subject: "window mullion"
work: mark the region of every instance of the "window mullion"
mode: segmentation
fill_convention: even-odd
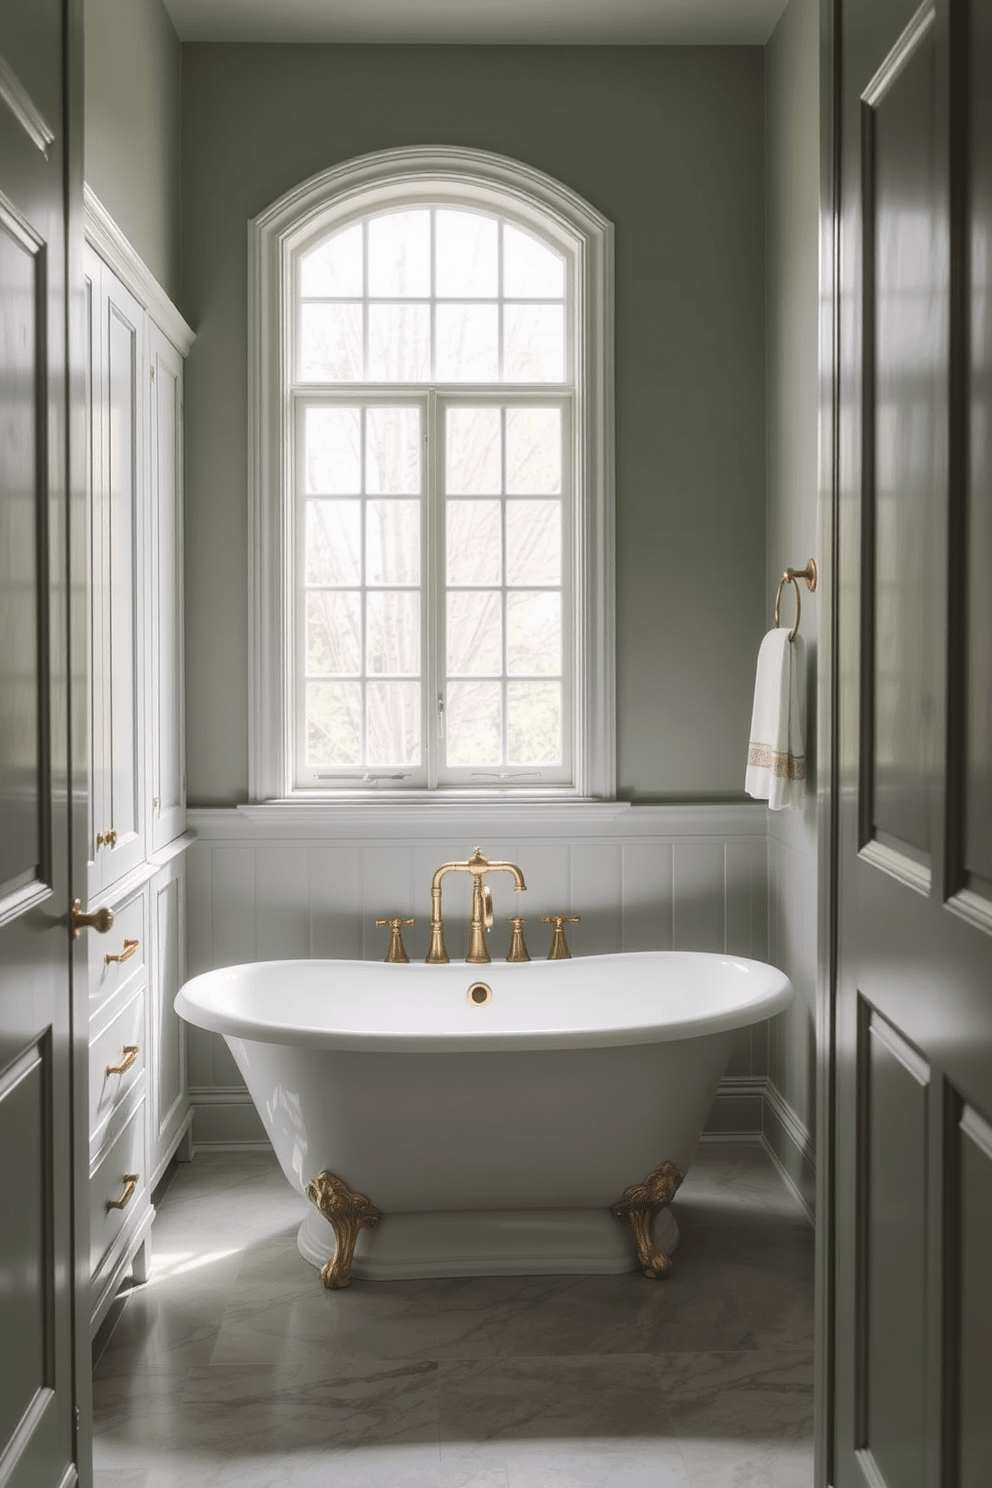
[[[439,698],[445,690],[443,647],[444,630],[443,617],[444,593],[443,527],[441,463],[443,459],[443,404],[433,389],[427,392],[425,407],[425,433],[424,440],[425,486],[422,575],[423,581],[425,621],[424,670],[425,708],[424,739],[428,789],[437,788],[442,745],[439,735]]]

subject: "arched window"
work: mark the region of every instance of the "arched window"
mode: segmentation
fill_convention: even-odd
[[[251,412],[253,673],[252,794],[255,800],[356,792],[581,796],[613,795],[612,456],[612,344],[609,224],[560,184],[502,157],[452,150],[399,150],[363,158],[306,182],[251,223]]]

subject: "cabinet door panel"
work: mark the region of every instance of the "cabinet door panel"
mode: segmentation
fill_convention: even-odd
[[[151,838],[153,851],[182,834],[185,824],[185,732],[183,718],[182,467],[182,358],[156,326],[149,325],[149,352],[151,375],[151,526],[153,534],[151,573],[151,675],[152,679],[151,788],[152,801]]]

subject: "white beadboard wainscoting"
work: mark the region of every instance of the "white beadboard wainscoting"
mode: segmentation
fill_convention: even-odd
[[[189,811],[188,824],[196,839],[188,854],[188,975],[237,962],[285,958],[384,958],[389,933],[374,921],[394,914],[416,919],[403,936],[411,958],[424,958],[428,940],[431,878],[437,865],[467,858],[478,844],[487,857],[517,862],[527,881],[527,893],[517,897],[506,874],[490,878],[496,921],[488,942],[493,960],[505,958],[513,913],[525,916],[525,940],[534,960],[546,956],[552,931],[540,919],[551,912],[581,915],[581,923],[568,927],[569,945],[576,956],[660,948],[726,952],[765,959],[769,943],[767,809],[761,805],[633,806],[622,803],[576,803],[529,808],[413,805],[309,806],[294,803]],[[782,1144],[809,1134],[769,1081],[769,1027],[763,1024],[743,1030],[710,1116],[707,1133],[761,1141],[788,1176],[795,1163],[783,1161]],[[196,1147],[204,1150],[268,1142],[228,1050],[220,1037],[190,1026],[188,1055]],[[447,947],[454,960],[465,954],[470,906],[468,875],[448,875],[445,879],[443,904]]]

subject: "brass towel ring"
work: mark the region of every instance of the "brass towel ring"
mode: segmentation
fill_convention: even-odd
[[[776,628],[779,626],[780,602],[783,587],[790,582],[794,585],[796,601],[796,617],[794,626],[789,636],[790,642],[794,640],[799,630],[801,611],[801,593],[798,582],[800,578],[804,579],[810,592],[816,592],[818,577],[816,560],[811,558],[803,569],[785,568],[779,585],[776,598],[774,615]]]

